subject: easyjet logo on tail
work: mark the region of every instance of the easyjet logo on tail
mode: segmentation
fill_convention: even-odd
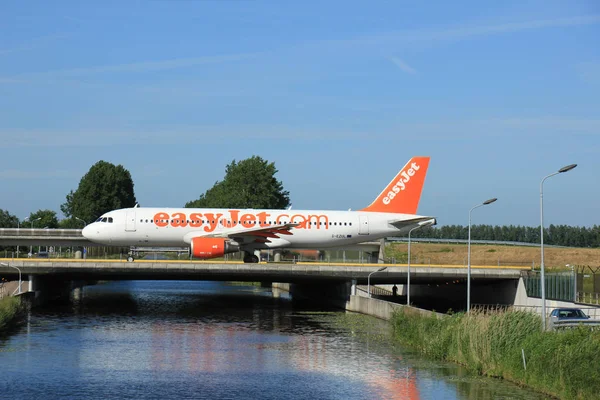
[[[361,211],[416,214],[430,158],[428,157],[413,157],[400,171],[396,176],[373,202],[366,208]]]
[[[411,167],[406,171],[401,171],[400,177],[396,183],[388,193],[382,200],[385,205],[389,204],[391,200],[393,200],[397,193],[406,189],[406,184],[410,181],[411,177],[415,175],[416,171],[420,171],[420,166],[416,162],[412,162]]]

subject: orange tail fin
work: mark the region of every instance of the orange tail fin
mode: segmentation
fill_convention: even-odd
[[[383,212],[411,214],[416,214],[430,159],[429,157],[413,157],[370,205],[360,211]]]

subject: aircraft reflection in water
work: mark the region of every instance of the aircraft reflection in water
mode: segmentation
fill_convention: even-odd
[[[340,353],[337,348],[350,343],[332,343],[337,340],[330,336],[290,336],[274,333],[268,343],[261,342],[258,337],[264,337],[265,332],[260,333],[235,326],[224,326],[220,327],[184,324],[174,326],[170,324],[154,324],[152,328],[151,353],[152,370],[160,371],[169,370],[174,371],[203,372],[221,374],[245,372],[250,371],[257,373],[293,369],[312,373],[333,374],[355,380],[357,365],[365,364],[365,360],[357,356],[369,357],[363,352],[355,352],[357,358],[349,358],[347,352]],[[419,393],[416,383],[416,375],[409,366],[402,370],[387,369],[388,365],[376,362],[367,362],[359,379],[372,385],[372,391],[380,393],[380,398],[391,399],[420,399]],[[357,346],[365,345],[357,342]]]

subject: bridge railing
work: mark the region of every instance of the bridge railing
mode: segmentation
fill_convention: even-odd
[[[81,229],[42,229],[36,228],[32,229],[28,228],[0,228],[0,237],[8,238],[13,237],[51,237],[55,238],[59,237],[83,237]]]
[[[366,286],[364,285],[357,285],[357,291],[361,292],[367,295],[368,297],[369,293],[369,288],[371,296],[393,296],[393,292],[375,285],[371,285],[370,288]]]

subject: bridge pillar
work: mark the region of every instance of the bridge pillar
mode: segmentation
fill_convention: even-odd
[[[384,263],[385,257],[385,238],[381,238],[383,239],[380,239],[380,244],[378,256],[378,263]]]
[[[29,274],[28,277],[29,283],[28,292],[35,292],[37,289],[37,276],[35,275]]]

